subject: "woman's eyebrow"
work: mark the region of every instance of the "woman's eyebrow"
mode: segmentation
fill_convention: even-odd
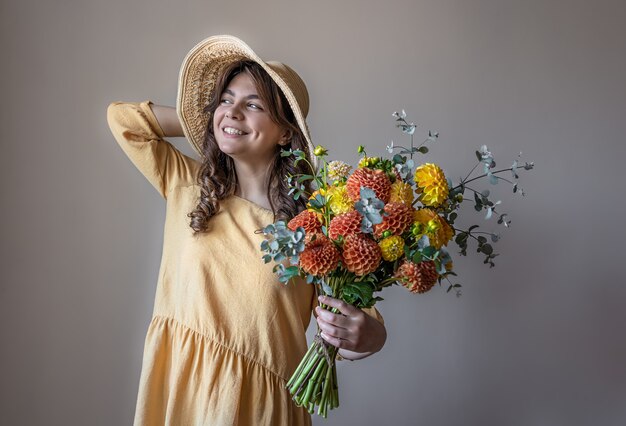
[[[247,96],[246,95],[245,99],[260,99],[258,95],[254,94],[251,94]],[[234,97],[235,95],[235,94],[232,90],[228,89],[225,89],[224,92],[225,93],[230,95]]]

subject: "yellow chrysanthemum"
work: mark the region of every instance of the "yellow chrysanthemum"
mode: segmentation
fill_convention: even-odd
[[[391,189],[390,202],[399,202],[409,206],[413,203],[414,197],[413,190],[410,184],[397,180],[391,185]]]
[[[334,180],[338,180],[344,178],[348,176],[352,168],[350,165],[342,161],[335,160],[330,162],[327,169],[329,178]]]
[[[380,157],[369,157],[365,156],[359,160],[358,167],[361,168],[374,166],[376,164],[380,161]]]
[[[426,206],[438,207],[448,196],[449,190],[446,178],[440,167],[432,163],[425,163],[417,168],[414,175],[414,178],[419,196],[420,201]]]
[[[401,257],[403,253],[404,249],[404,241],[401,236],[391,236],[384,239],[379,242],[379,245],[381,249],[383,259],[387,261],[394,261]]]
[[[453,228],[440,216],[433,210],[428,208],[423,208],[415,211],[413,215],[414,221],[422,225],[423,232],[428,236],[432,246],[438,249],[447,244],[452,238],[454,234]]]
[[[345,185],[340,185],[338,186],[333,186],[328,189],[328,205],[333,213],[336,215],[346,213],[352,210],[354,205],[353,201],[349,198],[346,187]]]

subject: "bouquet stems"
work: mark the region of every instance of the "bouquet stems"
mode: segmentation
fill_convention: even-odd
[[[338,349],[325,341],[320,335],[321,331],[318,324],[314,340],[290,379],[286,386],[293,398],[297,406],[305,407],[310,414],[314,413],[316,405],[318,407],[317,414],[326,418],[329,410],[339,406],[337,375],[335,361]],[[346,278],[344,274],[337,277],[329,277],[328,282],[335,295],[340,294],[343,283]],[[338,313],[338,309],[334,308],[330,312]],[[326,307],[322,303],[320,307]]]
[[[310,414],[314,413],[316,405],[318,408],[317,414],[325,418],[327,417],[328,410],[339,407],[337,379],[335,360],[338,349],[324,341],[319,335],[320,331],[319,327],[313,343],[309,348],[286,386],[298,406],[305,406]]]

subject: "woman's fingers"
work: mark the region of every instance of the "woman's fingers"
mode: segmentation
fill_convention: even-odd
[[[335,347],[357,352],[375,352],[381,349],[386,339],[386,330],[383,324],[374,318],[366,314],[360,309],[343,301],[325,296],[320,296],[319,301],[328,306],[328,309],[337,308],[340,313],[334,313],[329,310],[321,308],[320,306],[316,307],[317,320],[321,333],[322,338],[327,342]]]
[[[318,297],[319,302],[323,303],[330,307],[338,309],[343,315],[349,316],[356,313],[360,311],[359,309],[354,306],[347,303],[342,300],[323,295]]]
[[[321,330],[325,336],[329,337],[333,337],[339,339],[349,339],[351,334],[349,330],[345,328],[334,325],[324,320],[320,314],[317,319],[317,322]]]

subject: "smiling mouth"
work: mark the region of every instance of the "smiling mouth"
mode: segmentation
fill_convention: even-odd
[[[225,133],[231,135],[246,135],[247,133],[242,131],[238,129],[227,126],[222,129],[224,132]]]

